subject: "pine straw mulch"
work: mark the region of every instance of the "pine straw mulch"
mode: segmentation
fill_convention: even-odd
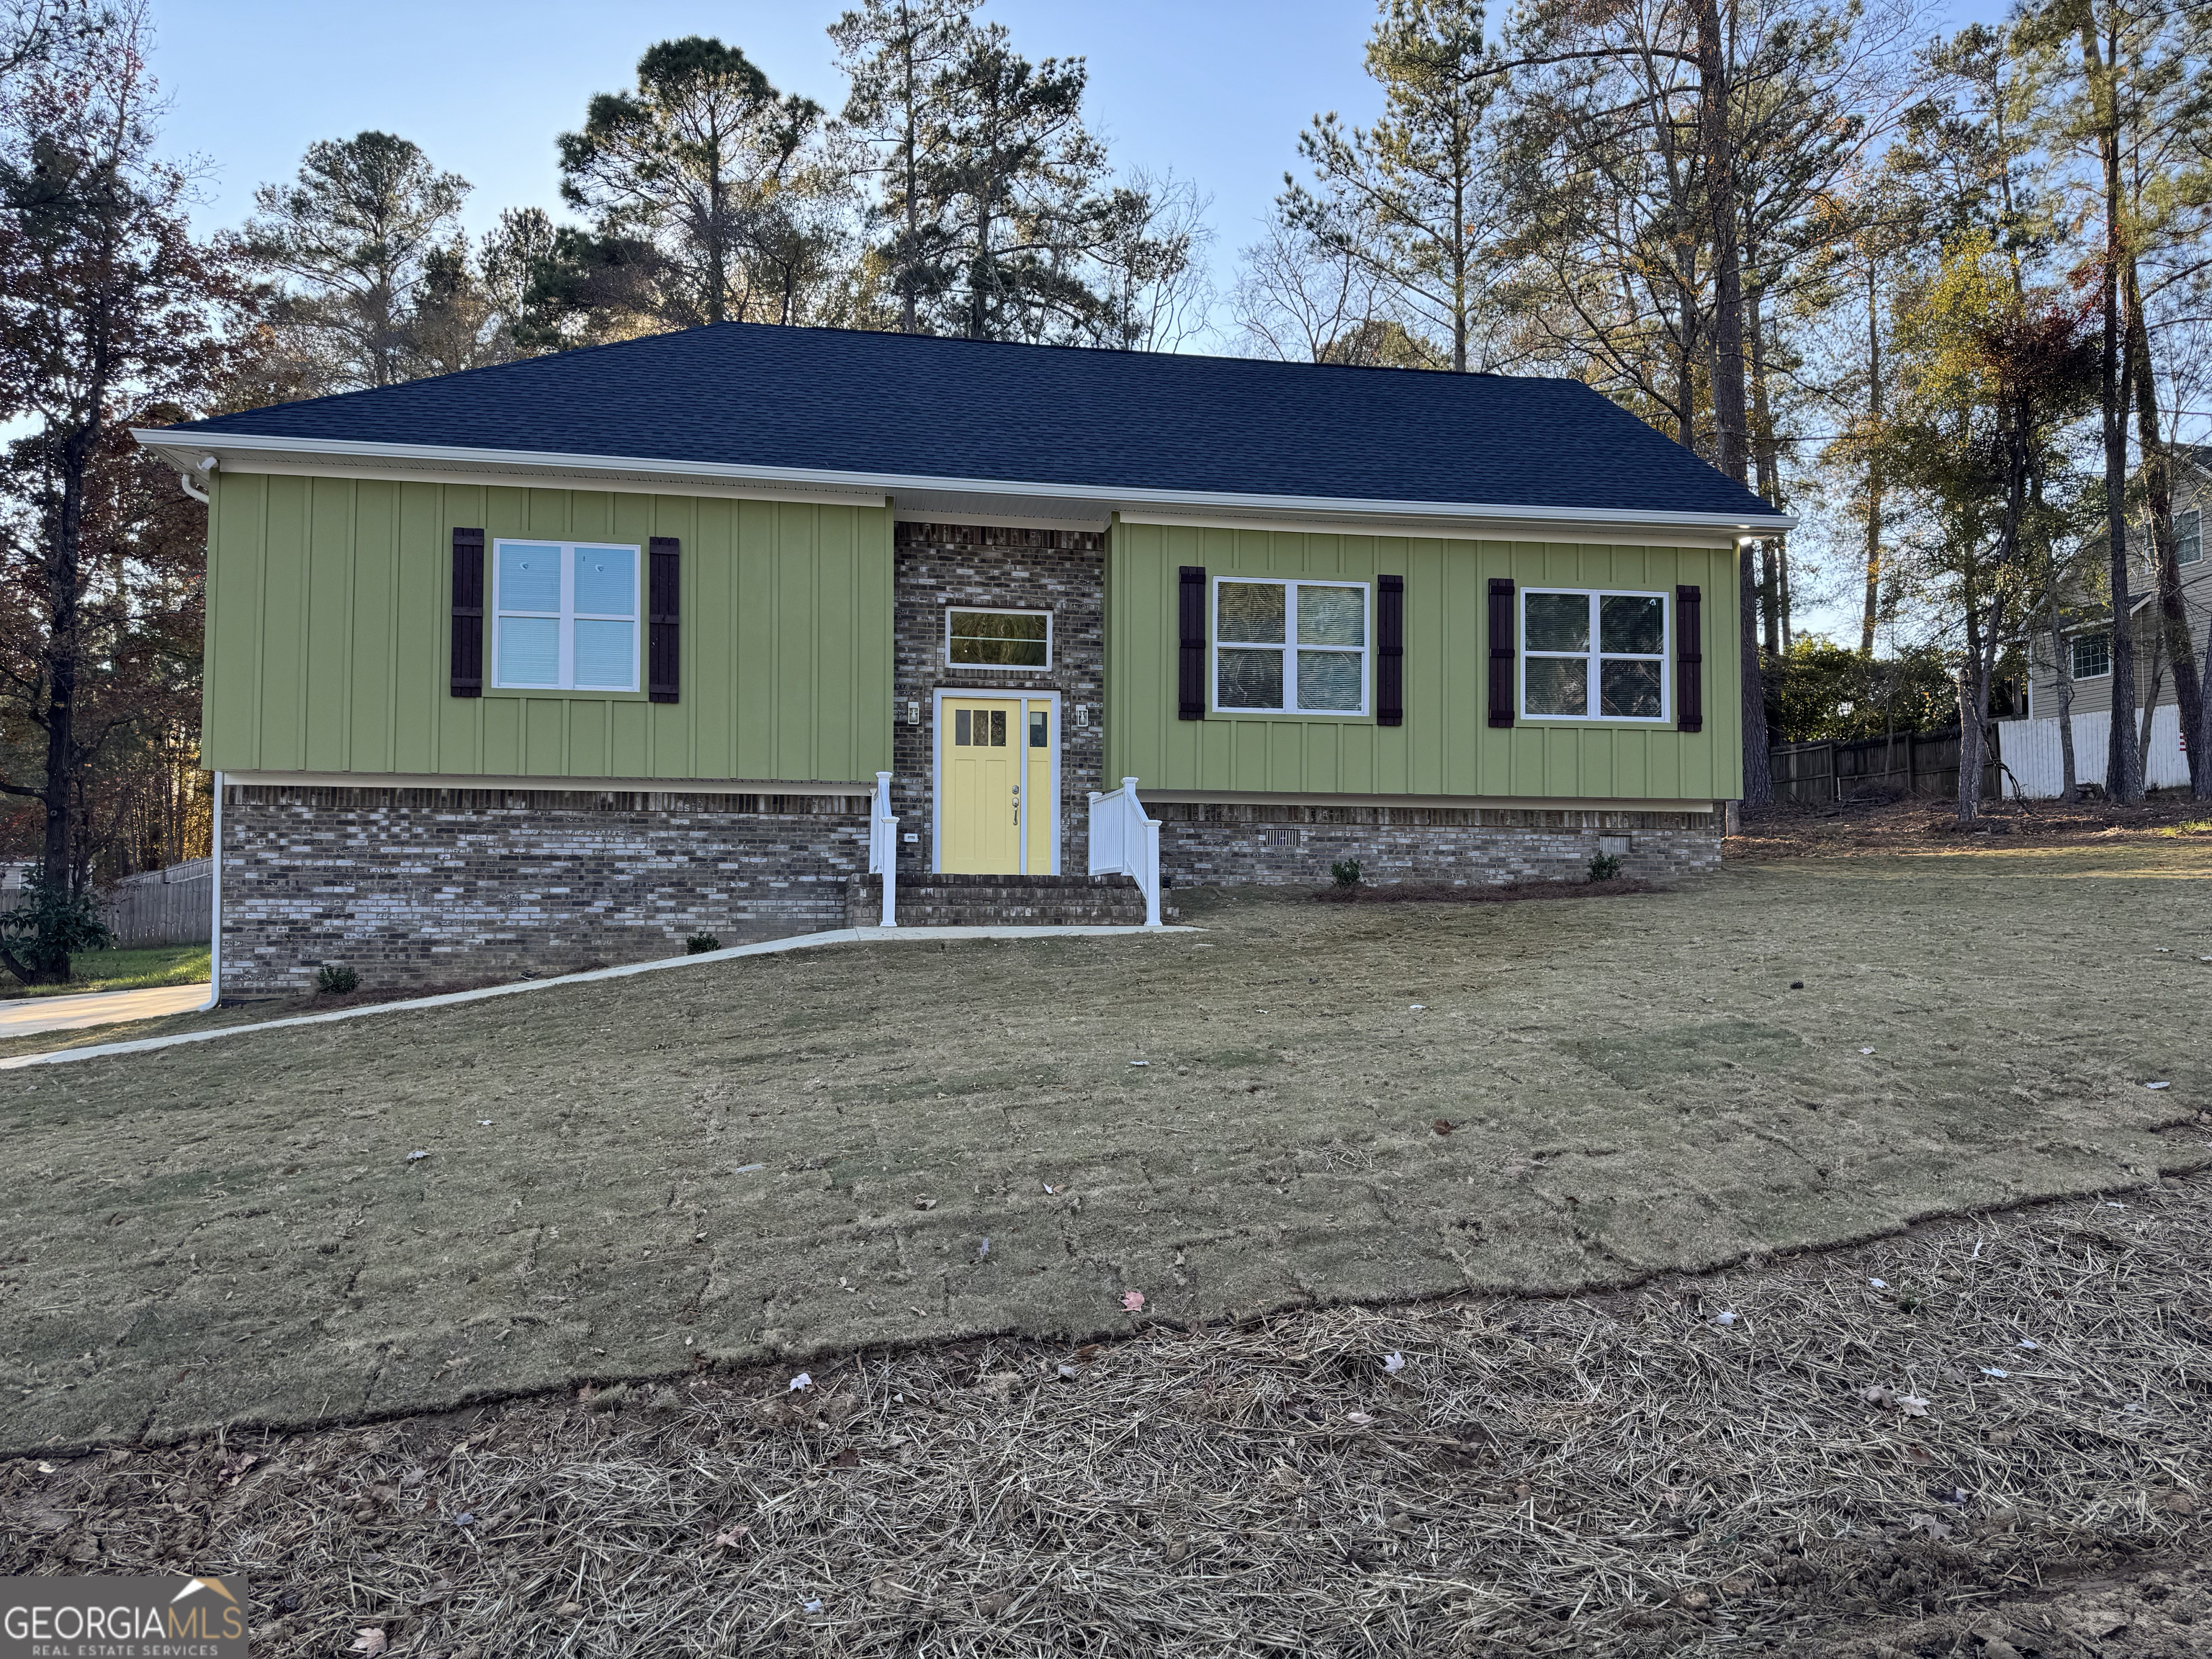
[[[1533,881],[1492,885],[1403,884],[1377,885],[1363,882],[1316,890],[1312,896],[1320,902],[1346,903],[1431,902],[1464,903],[1494,903],[1534,900],[1614,897],[1651,893],[1665,890],[1646,881],[1622,877],[1597,880]]]
[[[2105,847],[2117,843],[2176,842],[2212,848],[2212,804],[2190,799],[2185,791],[2160,791],[2138,807],[2119,806],[2100,800],[2069,803],[2009,799],[1985,804],[1975,825],[1963,828],[1957,821],[1954,799],[1881,793],[1824,807],[1785,801],[1743,812],[1740,833],[1726,838],[1723,856],[1729,860],[1762,861],[1782,859],[1878,856],[2026,848]]]
[[[1334,1308],[1084,1347],[996,1340],[732,1374],[703,1370],[678,1384],[562,1395],[362,1427],[0,1464],[0,1573],[246,1571],[259,1656],[379,1651],[464,1659],[512,1655],[1664,1655],[1728,1650],[1872,1656],[1935,1630],[1913,1652],[2006,1653],[1962,1638],[1960,1621],[2077,1571],[2142,1570],[2204,1552],[2212,1410],[2212,1179],[1926,1226],[1868,1245],[1596,1297]],[[2007,1603],[2015,1653],[2072,1656],[2196,1651],[2091,1637]]]

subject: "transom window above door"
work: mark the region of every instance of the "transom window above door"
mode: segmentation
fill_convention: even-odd
[[[639,656],[638,548],[633,545],[501,540],[495,544],[494,594],[494,685],[503,688],[636,691]]]
[[[946,613],[946,661],[954,665],[1013,669],[1047,669],[1050,668],[1051,613],[988,610],[949,609]]]
[[[1522,714],[1538,719],[1661,721],[1666,719],[1667,603],[1664,594],[1525,588],[1522,592]]]
[[[1220,577],[1215,582],[1214,676],[1216,708],[1222,713],[1261,712],[1354,715],[1366,713],[1367,584]]]

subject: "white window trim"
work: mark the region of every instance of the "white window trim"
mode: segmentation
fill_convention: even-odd
[[[1019,674],[1037,674],[1050,672],[1053,666],[1054,641],[1054,612],[1045,611],[947,604],[945,611],[943,658],[945,667],[957,670]],[[954,661],[952,655],[952,617],[957,613],[986,615],[1042,617],[1046,622],[1044,665],[963,663]]]
[[[1292,577],[1217,575],[1213,578],[1208,632],[1208,704],[1216,713],[1226,714],[1273,714],[1310,718],[1361,718],[1369,715],[1371,647],[1374,628],[1372,583],[1359,580]],[[1297,641],[1297,590],[1301,587],[1358,588],[1363,595],[1363,642],[1358,647],[1333,645],[1300,645]],[[1270,585],[1285,588],[1285,641],[1279,646],[1264,642],[1224,641],[1219,636],[1219,589],[1226,584]],[[1226,705],[1219,702],[1218,654],[1224,647],[1234,650],[1280,650],[1285,655],[1285,704],[1278,708],[1250,708]],[[1301,650],[1341,653],[1356,651],[1360,659],[1360,703],[1356,709],[1309,709],[1296,706],[1297,685],[1295,654]]]
[[[1609,588],[1525,586],[1519,589],[1518,652],[1520,719],[1572,723],[1657,726],[1672,720],[1671,647],[1675,623],[1672,598],[1663,592]],[[1586,653],[1534,651],[1528,649],[1526,608],[1528,597],[1540,594],[1574,594],[1589,599],[1590,648]],[[1657,599],[1661,603],[1662,621],[1662,648],[1656,653],[1605,653],[1600,650],[1599,599],[1608,597]],[[1585,701],[1591,712],[1579,715],[1533,712],[1528,706],[1527,665],[1531,657],[1547,659],[1583,659],[1589,663]],[[1656,661],[1660,666],[1661,712],[1654,716],[1610,715],[1602,712],[1601,665],[1607,660]]]
[[[641,546],[592,540],[562,540],[548,538],[496,538],[491,549],[492,588],[488,646],[492,654],[491,689],[531,691],[564,691],[592,695],[637,693],[642,670],[645,570]],[[500,602],[501,550],[508,545],[556,548],[559,550],[561,608],[557,612],[504,610]],[[579,547],[629,553],[633,567],[633,615],[628,618],[575,611],[574,601],[574,554]],[[578,621],[630,621],[632,627],[632,676],[628,686],[575,685],[574,666],[574,623]],[[509,682],[501,678],[499,622],[506,616],[554,618],[558,627],[557,679],[555,683]]]
[[[2178,566],[2191,566],[2203,562],[2204,556],[2203,540],[2203,518],[2201,507],[2191,507],[2178,510],[2174,515],[2175,520]],[[2185,559],[2180,556],[2180,545],[2185,539],[2180,533],[2181,521],[2185,519],[2195,520],[2196,527],[2194,538],[2197,550],[2196,557]]]

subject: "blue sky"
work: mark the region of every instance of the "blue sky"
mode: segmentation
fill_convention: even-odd
[[[307,143],[376,126],[406,137],[477,187],[465,218],[479,230],[506,206],[535,204],[559,212],[553,135],[579,125],[590,94],[626,86],[640,52],[657,39],[706,33],[741,46],[782,90],[804,92],[835,109],[843,98],[825,29],[843,8],[818,0],[711,4],[669,0],[576,3],[572,0],[384,0],[374,5],[282,0],[157,0],[157,69],[172,106],[166,124],[171,148],[199,155],[210,167],[199,219],[206,229],[244,220],[256,184],[290,177]],[[1371,119],[1381,103],[1360,63],[1375,10],[1367,0],[990,0],[981,15],[1005,22],[1026,55],[1087,58],[1091,123],[1110,139],[1117,164],[1193,178],[1213,200],[1217,272],[1224,287],[1238,246],[1253,240],[1286,170],[1297,167],[1296,135],[1317,111],[1336,110],[1354,123]],[[1948,0],[1944,26],[2000,14],[1996,0]]]

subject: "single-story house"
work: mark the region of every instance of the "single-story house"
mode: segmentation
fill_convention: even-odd
[[[2001,724],[1999,743],[2009,776],[2005,787],[2034,798],[2056,798],[2062,791],[2063,771],[2058,737],[2062,691],[2069,694],[2078,782],[2104,783],[2107,759],[2112,683],[2112,634],[2109,594],[2095,602],[2069,605],[2062,612],[2057,635],[2065,643],[2063,655],[2054,648],[2053,631],[2041,617],[2027,637],[2029,665],[2024,714]],[[2150,528],[2146,521],[2130,526],[2130,628],[2138,723],[2136,734],[2148,787],[2186,787],[2190,778],[2176,699],[2174,666],[2158,600]],[[2205,557],[2203,510],[2212,502],[2212,448],[2177,445],[2174,453],[2172,517],[2183,608],[2195,660],[2201,668],[2212,619],[2212,562]],[[2107,538],[2099,537],[2081,550],[2080,564],[2100,574],[2107,558]]]
[[[915,919],[1127,920],[1135,884],[1325,883],[1336,860],[1358,859],[1368,881],[1492,882],[1580,874],[1601,848],[1651,876],[1711,866],[1740,773],[1737,589],[1740,541],[1790,522],[1725,476],[1579,382],[1055,348],[883,333],[726,324],[137,433],[210,501],[203,762],[218,779],[221,986],[228,992],[298,988],[325,963],[354,965],[366,983],[435,983],[665,955],[697,933],[734,942],[872,920],[884,865]]]

